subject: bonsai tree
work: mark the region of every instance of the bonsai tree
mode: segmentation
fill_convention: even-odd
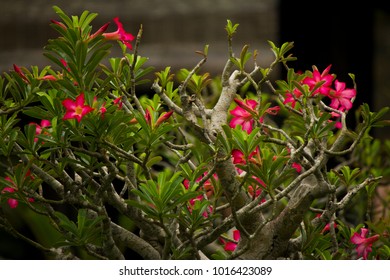
[[[91,23],[98,14],[85,11],[79,16],[68,16],[58,7],[54,7],[59,20],[52,20],[51,26],[58,32],[59,37],[48,41],[43,54],[53,63],[41,69],[34,66],[30,69],[17,65],[0,79],[0,149],[2,174],[0,180],[0,229],[41,250],[47,258],[68,259],[123,259],[132,255],[144,259],[363,259],[390,258],[389,224],[384,221],[376,223],[370,221],[369,208],[376,187],[385,175],[381,169],[368,168],[362,157],[350,156],[372,148],[371,128],[386,125],[382,118],[389,108],[372,113],[367,104],[353,104],[357,93],[354,74],[349,81],[339,81],[330,66],[325,69],[312,68],[300,73],[290,66],[296,58],[292,56],[293,43],[269,44],[275,60],[266,68],[259,66],[260,55],[246,44],[237,56],[233,51],[233,38],[239,26],[228,20],[225,29],[227,36],[226,64],[218,78],[201,71],[208,58],[208,45],[193,55],[199,55],[199,63],[192,68],[172,73],[171,68],[154,69],[147,57],[141,55],[142,25],[136,36],[129,33],[118,18],[114,18],[117,30],[108,33],[109,23],[95,31]],[[283,66],[285,77],[281,80],[272,80],[272,73],[278,65]],[[35,236],[26,236],[17,226],[22,222],[29,224]],[[121,48],[122,56],[113,58],[109,50],[113,47]],[[351,125],[348,113],[356,107],[356,125]]]

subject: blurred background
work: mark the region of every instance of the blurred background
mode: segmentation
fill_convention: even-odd
[[[258,0],[67,0],[1,0],[0,9],[0,73],[12,70],[13,63],[28,68],[32,65],[44,66],[49,62],[41,53],[48,39],[58,36],[49,25],[51,19],[59,19],[52,9],[52,5],[57,5],[69,15],[80,15],[85,9],[99,14],[93,22],[95,31],[106,22],[112,22],[107,32],[117,30],[112,18],[119,16],[127,32],[136,34],[142,23],[144,31],[139,54],[150,58],[150,64],[156,67],[156,72],[172,65],[173,70],[193,67],[200,58],[194,51],[203,50],[205,44],[209,44],[209,58],[202,70],[207,71],[214,75],[220,74],[228,56],[225,27],[227,19],[240,24],[237,35],[232,42],[237,55],[244,44],[249,44],[251,48],[259,51],[258,61],[261,66],[267,66],[273,58],[267,39],[279,44],[294,40],[295,46],[292,52],[299,60],[289,65],[297,71],[311,70],[313,64],[321,70],[332,64],[331,72],[335,74],[350,87],[353,85],[347,73],[355,73],[358,87],[358,92],[355,104],[368,103],[371,109],[376,111],[385,106],[390,106],[390,5],[383,1],[373,0],[362,4],[340,5],[340,1],[330,0],[326,1]],[[16,241],[11,245],[9,239],[4,239],[0,230],[0,259],[2,254],[8,258],[19,258],[11,253],[18,246],[20,250],[30,250],[31,258],[40,258],[31,249]],[[375,136],[385,139],[390,138],[390,129],[374,130]],[[280,70],[277,74],[282,78],[284,73]],[[119,47],[113,47],[113,51],[119,51]]]

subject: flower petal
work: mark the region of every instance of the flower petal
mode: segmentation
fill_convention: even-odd
[[[232,242],[229,242],[225,244],[224,249],[226,251],[234,251],[236,248],[237,246],[238,245]]]

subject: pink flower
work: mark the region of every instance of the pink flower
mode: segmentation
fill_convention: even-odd
[[[38,135],[42,133],[43,128],[49,127],[51,124],[52,123],[48,120],[41,120],[41,122],[39,126],[37,123],[31,122],[30,125],[35,125],[36,129],[36,133],[34,134]],[[37,142],[38,140],[38,139],[36,136],[34,139],[34,142]]]
[[[105,106],[106,102],[103,102],[103,105],[102,103],[99,109],[97,109],[99,105],[99,103],[97,97],[95,96],[93,100],[92,107],[93,108],[95,109],[93,110],[98,110],[101,115],[102,120],[104,117],[104,115],[107,110]]]
[[[352,108],[352,104],[351,99],[355,97],[356,95],[356,90],[354,89],[347,89],[345,88],[346,84],[337,80],[335,82],[335,90],[330,90],[329,94],[328,95],[330,99],[331,97],[331,102],[330,107],[337,109],[342,111],[351,109]]]
[[[113,100],[113,104],[118,106],[118,109],[121,109],[123,105],[122,100],[121,101],[122,97],[120,96]]]
[[[328,231],[330,231],[330,223],[327,223],[321,231],[321,234],[323,234]],[[335,222],[333,222],[333,226],[335,230],[337,227],[337,223]],[[321,214],[317,214],[316,217],[319,218],[323,215]]]
[[[295,108],[296,103],[296,99],[298,99],[302,96],[302,92],[295,88],[292,93],[286,93],[286,96],[284,101],[283,104],[291,103],[291,107],[294,108]]]
[[[246,160],[242,151],[237,149],[233,149],[232,152],[233,163],[236,164],[246,165]],[[254,151],[250,153],[248,157],[248,161],[254,164],[261,165],[262,160],[261,157],[261,153],[259,147],[256,147],[256,148]]]
[[[151,126],[152,122],[151,114],[148,108],[145,110],[145,118],[148,124]]]
[[[302,169],[302,167],[299,163],[293,162],[292,165],[293,168],[296,169],[297,173],[301,173]]]
[[[244,157],[244,153],[241,151],[237,149],[233,149],[232,152],[233,163],[236,164],[246,164],[246,161]]]
[[[92,39],[98,36],[103,34],[107,29],[109,25],[109,23],[104,24],[102,27],[101,27],[93,34],[90,36],[90,39]]]
[[[166,112],[160,115],[160,117],[158,118],[156,122],[155,127],[157,127],[170,118],[173,113],[173,111],[168,111],[170,112]]]
[[[30,83],[26,76],[25,75],[19,67],[15,64],[13,64],[13,67],[16,73],[22,78],[25,83]]]
[[[232,252],[236,249],[238,241],[240,240],[240,231],[238,230],[234,230],[233,233],[233,240],[235,241],[230,241],[226,242],[225,240],[221,238],[220,241],[225,245],[223,250]]]
[[[259,184],[254,187],[249,185],[247,190],[250,196],[254,199],[261,195],[263,189],[267,187],[266,186],[264,182],[260,179],[254,176],[252,176],[252,179],[255,179]],[[265,200],[263,199],[260,203],[264,202]]]
[[[129,49],[132,49],[132,44],[131,46],[130,41],[133,41],[135,38],[136,37],[131,34],[126,32],[123,27],[123,24],[120,22],[118,17],[114,18],[114,22],[115,22],[118,28],[117,31],[109,33],[103,33],[102,35],[108,40],[118,40],[125,44]]]
[[[9,193],[14,193],[17,191],[17,187],[15,183],[11,178],[7,176],[7,177],[3,178],[7,181],[11,183],[11,186],[9,187],[4,187],[2,191],[1,192],[2,194]],[[10,208],[14,209],[15,208],[18,206],[19,202],[17,199],[13,198],[8,198],[7,202]],[[32,176],[30,171],[29,169],[25,176],[25,178],[29,178],[30,180],[34,180],[34,176]],[[31,198],[26,199],[30,202],[34,202],[34,200],[35,199]]]
[[[72,71],[71,70],[69,66],[68,65],[67,61],[65,59],[61,58],[60,60],[61,64],[65,67],[68,72]]]
[[[17,207],[18,205],[18,200],[17,200],[13,198],[8,198],[7,202],[10,207],[11,208],[13,209]],[[14,193],[15,191],[15,189],[11,187],[5,187],[2,191],[2,193],[6,193],[6,192],[10,193]],[[5,178],[5,179],[12,182],[12,180],[8,177]]]
[[[51,81],[57,81],[57,78],[55,76],[51,75],[45,75],[45,76],[38,78],[38,80]]]
[[[239,106],[237,106],[232,110],[230,112],[233,116],[233,117],[230,122],[230,127],[234,129],[237,125],[241,125],[243,130],[250,134],[253,129],[253,122],[254,124],[253,114],[257,114],[256,113],[255,109],[258,103],[254,100],[249,99],[245,101],[245,103],[235,98],[234,100],[237,104]]]
[[[203,185],[203,190],[205,191],[207,198],[211,197],[212,196],[214,192],[214,188],[211,181],[209,180],[207,180]],[[187,190],[190,186],[190,182],[188,179],[184,179],[183,184]],[[203,177],[207,176],[208,172],[204,172],[202,176],[201,176],[196,179],[196,182],[200,182],[201,181]],[[216,179],[217,181],[218,177],[217,174],[213,174],[214,179]],[[201,195],[202,197],[203,199],[203,195]]]
[[[367,259],[368,255],[368,253],[372,251],[372,247],[373,243],[377,241],[379,239],[379,235],[378,234],[368,238],[365,238],[369,230],[365,228],[361,228],[360,231],[361,231],[360,235],[356,232],[351,238],[350,240],[352,243],[357,245],[356,252],[357,250],[358,257],[363,256],[363,259]]]
[[[200,194],[200,195],[195,198],[189,200],[189,202],[190,206],[188,208],[191,213],[193,209],[194,208],[197,201],[201,201],[205,199],[204,193],[205,194],[207,198],[209,198],[213,195],[214,191],[214,188],[210,180],[207,180],[203,185],[204,194]],[[202,214],[203,217],[207,218],[212,211],[213,211],[213,207],[212,206],[208,206],[207,208]],[[183,184],[187,190],[190,186],[190,181],[186,178],[183,182]],[[203,176],[201,176],[195,180],[197,181],[195,182],[199,182],[203,177],[207,175],[207,172],[204,172]],[[213,174],[213,176],[216,180],[218,178],[216,174]]]
[[[329,223],[325,225],[321,232],[323,234],[328,231],[330,231],[330,223]],[[334,221],[333,226],[336,230],[337,226],[337,225]]]
[[[301,82],[304,84],[308,85],[310,90],[311,90],[320,82],[324,82],[321,86],[314,91],[313,95],[317,94],[319,93],[323,95],[327,95],[329,93],[334,77],[333,75],[329,74],[329,71],[331,67],[331,65],[329,65],[321,74],[315,66],[313,68],[314,70],[312,74],[312,77],[307,77]]]
[[[273,115],[277,115],[280,110],[280,106],[273,106],[275,107],[271,107],[266,110],[264,115],[266,114]],[[264,116],[262,116],[259,121],[261,122],[259,123],[263,123],[264,121]]]
[[[84,93],[82,93],[78,96],[77,96],[75,101],[69,98],[70,99],[65,99],[62,103],[63,105],[66,109],[67,110],[63,118],[63,120],[72,119],[76,119],[79,123],[83,117],[87,114],[94,110],[93,108],[89,106],[84,104],[85,102]]]
[[[65,30],[68,28],[62,23],[56,20],[52,19],[51,22],[56,25],[60,27]]]

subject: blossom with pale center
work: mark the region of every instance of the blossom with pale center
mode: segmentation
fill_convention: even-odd
[[[63,105],[66,109],[67,110],[63,118],[63,120],[72,119],[76,119],[79,123],[83,117],[87,114],[94,110],[93,108],[88,105],[84,105],[85,101],[84,93],[82,93],[78,96],[77,96],[75,101],[69,98],[64,100],[62,103]]]
[[[101,34],[108,40],[118,40],[125,44],[129,49],[132,49],[132,45],[129,43],[135,39],[135,36],[131,34],[126,32],[123,27],[123,24],[120,22],[118,17],[117,17],[115,18],[114,19],[114,23],[115,22],[118,28],[115,32],[105,33]]]
[[[372,251],[372,247],[373,243],[377,241],[379,239],[379,235],[377,234],[368,238],[366,238],[367,232],[368,234],[368,229],[364,228],[360,228],[360,234],[356,233],[352,236],[350,240],[352,243],[357,245],[356,250],[359,258],[362,255],[363,259],[367,259],[368,255],[368,253]]]

